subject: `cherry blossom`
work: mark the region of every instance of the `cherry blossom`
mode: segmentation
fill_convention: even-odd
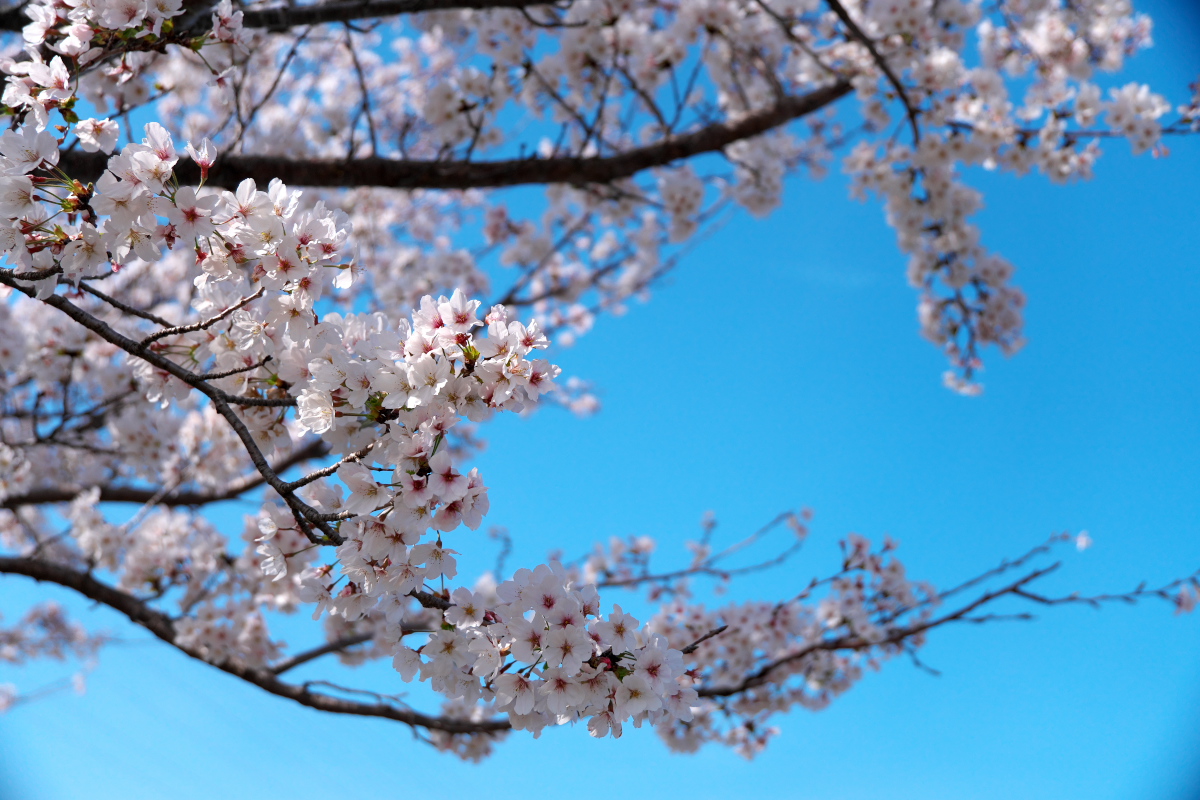
[[[1084,551],[1092,538],[1065,534],[949,590],[910,579],[893,543],[846,536],[841,563],[788,599],[707,606],[694,599],[698,581],[730,579],[783,563],[805,544],[809,514],[782,514],[758,532],[720,549],[711,519],[680,568],[654,569],[655,541],[638,536],[469,583],[457,557],[477,550],[490,503],[486,477],[473,463],[481,425],[501,413],[529,414],[548,402],[585,414],[599,407],[583,378],[561,374],[570,343],[648,292],[734,206],[762,216],[781,204],[785,180],[802,168],[819,177],[839,155],[856,199],[878,198],[906,261],[921,333],[949,357],[946,386],[975,395],[984,352],[1022,349],[1026,303],[1015,265],[987,247],[972,219],[984,198],[963,179],[969,166],[1066,182],[1091,179],[1110,139],[1127,139],[1134,154],[1167,155],[1163,137],[1193,133],[1200,124],[1197,95],[1177,106],[1145,85],[1105,77],[1150,42],[1150,21],[1121,2],[714,0],[649,3],[584,0],[558,5],[412,3],[412,13],[359,28],[374,4],[186,6],[179,0],[33,1],[0,62],[8,127],[0,148],[0,572],[58,584],[118,611],[172,647],[276,695],[327,711],[382,717],[413,726],[436,746],[478,760],[506,733],[573,724],[599,738],[648,724],[680,752],[718,741],[750,757],[776,733],[772,718],[797,707],[819,710],[890,658],[915,654],[934,629],[986,619],[978,610],[1004,596],[1045,605],[1165,598],[1181,613],[1197,606],[1196,576],[1120,594],[1048,596],[1031,587],[1056,567],[1037,561],[1068,540]],[[444,703],[438,714],[415,711],[389,693],[369,703],[286,681],[285,672],[332,653],[348,666],[390,657],[397,685],[424,682]],[[106,637],[88,633],[51,603],[0,629],[0,662],[73,657],[89,664]],[[272,621],[297,612],[321,624],[323,644],[299,651],[274,637]],[[212,504],[250,497],[257,503],[238,537],[222,532],[207,515]],[[775,556],[747,565],[735,557],[782,531]],[[31,696],[0,685],[0,712]],[[540,185],[535,214],[511,191]],[[137,503],[133,516],[113,513],[114,503]]]

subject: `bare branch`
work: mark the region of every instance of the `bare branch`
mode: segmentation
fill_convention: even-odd
[[[136,308],[114,298],[96,289],[85,282],[80,282],[79,289],[94,296],[113,307],[124,312],[165,327],[171,327],[171,323],[160,317],[149,312]]]
[[[218,372],[205,373],[197,376],[199,380],[215,380],[224,378],[250,371],[260,368],[273,359],[271,356],[267,356],[262,359],[251,364],[241,367]]]
[[[521,9],[532,7],[553,5],[544,1],[536,2],[529,0],[374,0],[370,2],[351,0],[347,2],[330,2],[272,8],[254,8],[243,11],[243,27],[280,33],[296,26],[347,22],[362,19],[380,18],[400,15],[455,10]],[[206,25],[210,27],[209,13],[217,4],[212,0],[203,0],[198,3],[188,3],[186,15],[177,29],[201,32]],[[26,2],[0,12],[0,31],[18,32],[31,21],[23,12]]]
[[[737,685],[726,687],[702,687],[697,692],[703,697],[725,697],[740,693],[769,682],[770,674],[779,667],[803,658],[817,651],[864,650],[888,644],[895,644],[931,629],[965,618],[978,608],[1003,596],[1014,594],[1025,585],[1055,571],[1061,564],[1056,563],[1048,567],[1031,572],[1013,583],[982,595],[974,601],[956,611],[938,618],[895,629],[882,639],[870,641],[853,634],[813,642],[794,653],[772,661],[751,673]]]
[[[370,641],[374,635],[370,633],[364,633],[350,636],[330,642],[326,644],[300,653],[278,664],[270,669],[272,673],[278,675],[327,654],[343,651],[348,648]]]
[[[702,643],[720,634],[729,628],[726,624],[707,633],[691,644],[683,648],[681,652],[684,654],[690,654],[696,651]]]
[[[769,559],[742,567],[724,568],[718,566],[721,561],[755,543],[782,523],[795,520],[797,515],[789,511],[780,514],[774,519],[749,536],[689,567],[662,573],[649,573],[625,577],[613,577],[596,583],[597,588],[632,588],[648,583],[669,584],[673,581],[694,576],[708,576],[727,579],[733,576],[765,570],[783,563],[802,548],[804,540],[801,536],[781,552]]]
[[[307,5],[290,5],[286,7],[267,9],[252,9],[244,12],[243,26],[249,28],[265,28],[270,31],[284,31],[296,26],[329,23],[341,23],[358,20],[428,12],[456,10],[520,9],[551,4],[529,0],[375,0],[371,2],[352,2],[332,2]]]
[[[311,473],[284,485],[287,491],[293,491],[303,487],[321,478],[333,475],[343,464],[361,461],[375,444],[370,444],[357,451],[344,457],[334,464]]]
[[[210,168],[206,184],[233,189],[246,177],[264,186],[276,177],[288,185],[316,187],[368,186],[405,189],[464,189],[539,184],[603,184],[632,176],[642,171],[706,153],[717,152],[738,141],[757,136],[830,105],[852,91],[847,82],[837,82],[805,94],[785,98],[768,108],[748,115],[735,122],[725,121],[712,123],[689,133],[671,136],[655,143],[608,156],[535,157],[490,161],[442,161],[408,160],[373,157],[345,160],[296,159],[282,156],[225,154]],[[108,157],[101,153],[62,151],[58,167],[80,181],[96,180],[106,168]],[[192,161],[180,161],[174,169],[182,186],[200,183],[199,169]]]

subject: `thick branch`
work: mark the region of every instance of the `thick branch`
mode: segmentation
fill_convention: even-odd
[[[261,28],[281,32],[297,26],[350,21],[416,13],[456,10],[522,9],[540,5],[549,5],[543,0],[537,3],[532,0],[376,0],[372,2],[333,2],[268,9],[252,9],[244,12],[243,26],[247,28]]]
[[[167,615],[149,607],[141,600],[96,580],[89,575],[66,566],[32,558],[10,557],[0,557],[0,574],[17,574],[32,578],[36,581],[52,583],[69,588],[88,598],[118,611],[162,640],[173,643],[175,633],[172,621]]]
[[[520,0],[376,0],[372,2],[333,2],[291,7],[253,9],[244,11],[243,27],[254,29],[264,28],[270,31],[284,31],[297,26],[350,21],[418,13],[457,10],[518,9],[549,5],[546,1]],[[31,21],[23,12],[25,2],[15,7],[0,12],[0,31],[20,31]],[[201,33],[200,28],[211,25],[208,15],[216,2],[189,3],[188,14],[184,21]]]
[[[321,711],[361,716],[378,717],[399,721],[411,726],[462,734],[492,733],[509,730],[511,726],[507,720],[471,721],[431,716],[384,703],[367,704],[309,691],[307,687],[284,683],[273,672],[232,662],[211,665],[273,694]],[[150,607],[143,601],[96,580],[89,575],[61,565],[30,558],[0,557],[0,574],[16,574],[70,588],[90,599],[114,609],[192,658],[203,661],[202,656],[194,651],[176,644],[174,626],[170,617]]]
[[[464,189],[539,184],[605,184],[700,154],[718,152],[738,141],[757,136],[829,105],[851,92],[849,83],[839,82],[799,96],[784,98],[774,105],[733,122],[724,121],[614,155],[582,157],[525,158],[490,161],[422,161],[373,157],[348,160],[302,160],[284,156],[224,154],[208,172],[207,184],[233,189],[247,177],[263,187],[276,177],[292,186],[327,187],[369,186],[404,189]],[[77,180],[96,181],[102,173],[109,158],[102,153],[90,153],[74,150],[61,153],[58,167]],[[199,170],[192,161],[180,161],[174,170],[183,186],[200,183]]]
[[[29,24],[31,20],[24,12],[25,3],[23,2],[13,7],[0,12],[0,31],[21,31],[25,25]]]

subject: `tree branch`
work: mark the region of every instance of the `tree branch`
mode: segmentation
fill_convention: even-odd
[[[373,634],[369,633],[364,633],[350,636],[330,642],[326,644],[300,653],[279,663],[270,669],[273,674],[278,675],[324,655],[341,651],[353,646],[371,641]]]
[[[269,464],[244,421],[233,410],[230,404],[276,406],[295,405],[295,398],[279,399],[234,396],[212,386],[187,369],[156,352],[147,344],[136,342],[59,295],[52,295],[40,301],[61,311],[88,330],[132,355],[143,360],[177,378],[205,395],[218,413],[228,422],[245,448],[252,462],[269,485],[276,490],[292,512],[302,531],[315,544],[342,544],[343,539],[316,510],[296,496]],[[0,282],[32,298],[36,298],[36,292],[31,288],[23,286],[4,274],[0,274]],[[314,532],[314,528],[321,532],[321,537]]]
[[[838,82],[802,95],[784,98],[772,106],[737,120],[713,123],[689,133],[681,134],[613,155],[510,159],[489,161],[429,161],[372,157],[349,160],[297,159],[284,156],[225,154],[210,168],[206,184],[233,189],[245,178],[253,178],[258,185],[266,185],[275,177],[292,186],[325,187],[369,186],[404,189],[465,189],[540,184],[604,184],[705,153],[718,152],[733,143],[762,134],[829,105],[853,91],[848,83]],[[84,182],[97,180],[106,168],[108,155],[73,150],[60,152],[59,169]],[[181,160],[174,169],[182,186],[200,183],[199,169],[192,161]]]
[[[702,697],[725,697],[740,693],[767,683],[772,672],[781,666],[799,660],[817,651],[862,650],[889,644],[895,644],[939,626],[964,619],[974,610],[1005,595],[1017,595],[1022,587],[1058,569],[1059,562],[1045,568],[1033,571],[1007,586],[988,592],[956,611],[935,619],[892,630],[882,639],[871,641],[853,634],[814,642],[793,653],[765,664],[734,686],[722,687],[702,687],[697,692]]]
[[[906,110],[906,114],[911,127],[914,139],[914,145],[920,143],[920,128],[918,118],[918,113],[911,101],[901,81],[875,46],[875,44],[861,29],[838,0],[827,0],[828,4],[838,18],[846,27],[853,38],[858,40],[869,52],[874,60],[893,87]]]
[[[372,2],[333,2],[275,8],[256,8],[243,11],[243,28],[265,29],[271,32],[282,32],[297,26],[349,21],[421,13],[458,10],[519,9],[553,4],[544,1],[524,0],[376,0]],[[0,31],[18,32],[31,21],[23,12],[26,2],[0,13]],[[207,1],[189,5],[185,28],[202,27],[209,23],[208,14],[217,3]]]
[[[52,583],[69,588],[88,598],[115,610],[190,657],[202,661],[275,695],[321,711],[351,715],[386,718],[416,727],[442,731],[453,734],[475,734],[507,731],[512,727],[506,719],[473,721],[431,716],[386,703],[361,703],[309,691],[307,684],[300,686],[283,682],[270,670],[256,668],[235,662],[210,664],[197,651],[176,644],[174,624],[169,616],[149,606],[145,601],[114,588],[70,567],[30,558],[0,557],[0,574],[24,575],[38,581]]]
[[[297,26],[347,22],[362,19],[376,18],[418,13],[460,10],[521,9],[542,5],[552,5],[544,0],[540,2],[533,0],[374,0],[374,2],[333,2],[265,9],[253,9],[244,11],[243,26],[247,28],[263,28],[273,32],[281,32]]]
[[[154,342],[166,337],[204,330],[221,321],[263,295],[265,289],[261,287],[250,295],[245,297],[217,314],[205,320],[186,325],[171,327],[153,333],[144,338],[139,344],[140,347],[146,347]]]
[[[695,652],[702,643],[720,634],[728,629],[728,625],[723,625],[710,631],[689,645],[683,648],[681,652],[686,655]]]
[[[171,507],[200,506],[231,500],[266,483],[266,479],[260,472],[232,482],[224,490],[213,492],[170,492],[158,500],[156,504]],[[0,508],[13,509],[24,506],[71,502],[84,488],[70,488],[48,487],[31,490],[22,494],[9,496],[0,502]],[[99,502],[148,503],[158,490],[126,486],[100,486]],[[279,474],[300,463],[327,455],[329,450],[324,440],[314,439],[273,466],[273,471]]]

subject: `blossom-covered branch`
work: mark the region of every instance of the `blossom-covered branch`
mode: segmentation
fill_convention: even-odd
[[[892,547],[849,536],[840,568],[796,588],[795,597],[706,608],[692,600],[695,582],[757,573],[795,557],[804,542],[806,516],[788,514],[721,550],[708,524],[685,566],[651,568],[651,542],[615,540],[569,565],[558,560],[465,584],[457,564],[491,507],[483,475],[470,465],[479,426],[500,413],[529,413],[548,401],[586,412],[597,405],[582,381],[565,379],[543,352],[589,331],[597,316],[644,294],[736,206],[761,215],[779,204],[786,178],[802,167],[820,173],[843,147],[855,196],[882,198],[918,294],[921,330],[950,357],[949,386],[974,394],[982,348],[1020,349],[1025,299],[1007,261],[985,249],[970,217],[982,201],[960,178],[967,165],[1022,174],[1036,168],[1055,181],[1089,178],[1102,140],[1126,137],[1135,150],[1164,154],[1163,135],[1192,133],[1200,116],[1196,99],[1174,106],[1142,84],[1101,88],[1095,73],[1115,70],[1149,39],[1149,22],[1121,4],[753,0],[643,3],[389,2],[235,9],[230,2],[103,0],[77,5],[36,1],[26,7],[20,47],[0,62],[7,79],[0,103],[11,124],[0,145],[0,572],[56,584],[116,610],[167,644],[270,693],[321,710],[399,720],[465,758],[485,755],[498,733],[578,722],[600,737],[650,723],[678,750],[717,740],[753,754],[770,738],[769,717],[794,707],[821,708],[888,657],[916,652],[934,628],[1027,614],[988,610],[1002,602],[1050,605],[1165,598],[1184,611],[1196,605],[1195,577],[1123,594],[1061,597],[1032,588],[1056,567],[1032,567],[1049,545],[944,591],[909,580]],[[425,682],[445,705],[436,716],[410,709],[391,692],[280,678],[336,658],[346,665],[390,657],[400,683]],[[40,611],[0,636],[14,659],[90,653],[98,643],[56,612]],[[324,642],[290,653],[270,632],[274,616],[303,610],[324,623]],[[204,516],[208,505],[233,500],[255,503],[235,543]],[[616,590],[640,591],[659,608],[644,623],[606,597]],[[525,219],[500,188],[542,184],[545,202]],[[793,534],[771,557],[739,561],[777,530]],[[357,26],[350,21],[412,12],[404,21]],[[81,97],[105,117],[80,119]],[[132,111],[156,120],[131,131]]]
[[[1053,597],[1032,593],[1028,587],[1057,569],[1058,563],[1034,569],[938,615],[934,610],[952,595],[907,580],[889,545],[876,552],[860,537],[851,537],[842,571],[826,579],[815,579],[800,597],[780,604],[734,604],[702,615],[677,604],[667,606],[644,627],[618,606],[602,618],[593,586],[573,586],[572,574],[557,566],[518,571],[511,582],[458,590],[435,611],[408,608],[403,617],[377,611],[329,628],[330,642],[290,656],[277,655],[271,666],[258,661],[242,636],[219,657],[191,636],[200,615],[194,610],[172,619],[141,598],[106,585],[86,573],[36,558],[0,558],[0,572],[56,583],[115,610],[187,654],[280,697],[328,712],[393,719],[431,733],[436,744],[475,759],[487,753],[502,732],[585,720],[593,735],[621,734],[622,720],[631,715],[635,726],[649,720],[676,749],[691,750],[705,741],[722,740],[749,754],[763,747],[773,731],[766,720],[794,705],[818,709],[855,683],[866,668],[895,655],[916,653],[929,632],[948,624],[1031,618],[1028,613],[980,614],[1006,597],[1042,604],[1132,602],[1148,597],[1162,598],[1187,611],[1195,599],[1196,574],[1150,590],[1143,586],[1126,593]],[[380,658],[394,651],[396,668],[409,679],[419,675],[452,699],[440,717],[415,712],[397,699],[376,692],[338,687],[342,694],[374,696],[370,703],[312,690],[331,681],[289,684],[276,677],[321,657],[365,645],[350,658]],[[1072,537],[1059,535],[1026,555],[963,583],[972,587],[1018,569]],[[415,636],[425,639],[416,649],[389,641]],[[570,633],[591,616],[577,643]],[[482,679],[481,697],[465,690]],[[346,634],[344,624],[356,624],[361,629]],[[822,597],[812,593],[816,586],[828,587]]]

